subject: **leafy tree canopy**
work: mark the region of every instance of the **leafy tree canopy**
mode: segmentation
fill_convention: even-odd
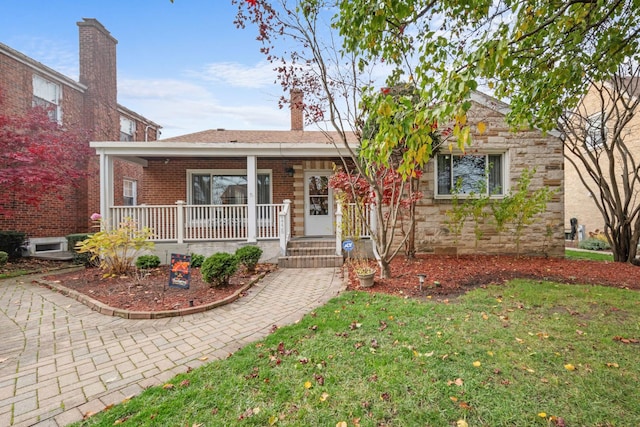
[[[513,126],[535,126],[545,130],[554,128],[563,110],[574,107],[587,88],[587,82],[608,80],[626,58],[637,57],[640,13],[640,3],[634,0],[551,0],[542,2],[534,0],[362,0],[356,1],[340,0],[334,23],[343,38],[345,52],[357,52],[362,58],[361,67],[369,61],[382,59],[394,69],[387,84],[392,85],[403,79],[417,82],[426,103],[439,102],[432,112],[434,119],[455,119],[464,128],[463,116],[470,106],[469,94],[481,84],[493,90],[498,98],[510,100],[511,108],[508,119]]]
[[[4,202],[0,207],[0,215],[6,215],[10,212],[9,201],[20,202],[37,207],[46,194],[56,194],[58,189],[78,184],[79,180],[87,176],[86,162],[90,153],[87,136],[80,132],[65,129],[57,123],[50,120],[46,110],[38,107],[23,115],[0,115],[0,188],[5,197]]]

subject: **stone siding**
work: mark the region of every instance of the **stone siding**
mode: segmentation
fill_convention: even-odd
[[[485,122],[486,130],[484,134],[473,134],[473,143],[464,150],[468,153],[506,152],[508,180],[510,186],[514,188],[524,169],[537,169],[531,184],[531,190],[535,190],[543,186],[549,187],[555,194],[547,206],[546,211],[535,219],[534,224],[526,228],[521,238],[520,254],[535,255],[564,256],[564,238],[563,147],[559,138],[533,130],[511,132],[504,119],[503,115],[491,108],[475,103],[468,115],[471,126],[475,131],[477,122]],[[457,243],[454,236],[446,225],[446,212],[452,208],[451,200],[434,198],[435,180],[434,160],[428,163],[421,181],[420,188],[424,195],[417,209],[416,236],[416,248],[418,252],[456,254],[516,254],[516,244],[513,230],[507,229],[498,235],[489,215],[482,227],[483,236],[478,243],[477,250],[472,219],[467,219]],[[442,150],[449,150],[446,145]]]

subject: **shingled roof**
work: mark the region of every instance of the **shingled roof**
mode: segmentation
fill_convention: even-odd
[[[162,142],[183,142],[206,143],[314,143],[322,142],[327,143],[335,142],[342,143],[340,135],[336,132],[306,131],[302,130],[276,131],[254,130],[235,130],[213,129],[160,140]],[[350,133],[346,135],[351,143],[356,142],[355,135]]]

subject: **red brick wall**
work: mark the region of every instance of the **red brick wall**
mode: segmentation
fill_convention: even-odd
[[[120,114],[117,108],[116,41],[99,22],[89,19],[79,23],[80,53],[80,81],[89,88],[85,91],[57,81],[62,87],[62,116],[64,125],[68,127],[80,127],[90,132],[90,140],[119,140],[120,130]],[[31,237],[59,237],[72,233],[88,231],[90,225],[89,216],[94,212],[99,212],[99,167],[98,156],[93,156],[89,163],[90,175],[76,188],[69,187],[46,197],[37,209],[15,201],[12,195],[0,189],[0,203],[10,208],[10,216],[0,216],[0,230],[13,230],[24,231]],[[53,80],[49,76],[34,69],[40,66],[36,63],[31,66],[0,53],[0,114],[23,114],[31,108],[33,92],[32,81],[34,72],[49,80]],[[124,177],[137,180],[139,188],[143,187],[141,166],[116,161],[114,167],[114,186],[119,195],[115,202],[122,203],[122,181]],[[145,124],[137,120],[136,127],[136,140],[144,141]],[[149,141],[157,139],[156,131],[150,127],[147,137]]]
[[[21,88],[25,87],[32,88],[32,71],[22,64],[7,56],[0,53],[0,110],[3,114],[14,115],[24,113],[27,109],[31,107],[32,97],[32,93],[27,93]]]
[[[9,211],[9,215],[0,216],[0,230],[16,230],[25,232],[31,237],[63,236],[77,231],[79,208],[86,197],[86,182],[79,182],[79,187],[75,188],[71,185],[56,192],[56,194],[46,195],[38,208],[17,201],[11,191],[0,189],[0,204]],[[53,82],[50,77],[11,57],[0,54],[0,114],[13,115],[23,115],[32,107],[33,91],[33,75],[37,74]],[[74,129],[82,124],[83,93],[74,87],[55,81],[62,89],[62,114],[64,125]]]
[[[112,141],[119,140],[120,130],[119,119],[120,115],[117,109],[117,81],[116,58],[116,46],[117,42],[103,26],[95,20],[85,20],[77,23],[79,27],[80,77],[79,81],[87,86],[86,97],[84,108],[85,123],[91,131],[91,140]]]
[[[153,159],[149,161],[149,165],[145,172],[145,182],[144,189],[139,192],[140,203],[145,203],[150,205],[173,204],[179,200],[187,201],[187,177],[186,170],[191,169],[201,169],[205,170],[218,169],[246,169],[246,158],[212,158],[208,159],[171,159],[167,164],[164,159]],[[293,177],[288,176],[285,170],[295,164],[302,164],[302,159],[274,159],[265,158],[257,160],[257,168],[271,170],[272,176],[272,203],[280,203],[285,199],[293,200]]]

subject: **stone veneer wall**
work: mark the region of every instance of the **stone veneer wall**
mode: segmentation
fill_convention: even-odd
[[[475,103],[468,115],[473,131],[480,120],[486,124],[486,131],[483,135],[474,134],[472,144],[464,150],[468,153],[476,153],[503,151],[507,153],[507,168],[510,186],[514,187],[525,168],[536,169],[531,186],[532,191],[545,185],[556,193],[547,205],[546,211],[535,219],[535,223],[525,230],[521,239],[520,254],[535,255],[564,256],[564,238],[563,147],[559,138],[549,135],[544,135],[536,130],[528,130],[515,133],[511,132],[504,120],[504,116],[493,109]],[[451,200],[434,199],[435,178],[434,173],[434,161],[430,161],[421,180],[420,188],[425,196],[420,200],[417,212],[416,235],[416,248],[418,252],[429,253],[471,254],[476,253],[472,219],[467,220],[457,244],[454,243],[454,237],[445,224],[445,212],[452,207]],[[477,253],[488,254],[516,254],[515,236],[512,231],[507,229],[498,236],[489,216],[482,227],[484,234],[478,245]],[[449,150],[445,143],[444,151]]]

